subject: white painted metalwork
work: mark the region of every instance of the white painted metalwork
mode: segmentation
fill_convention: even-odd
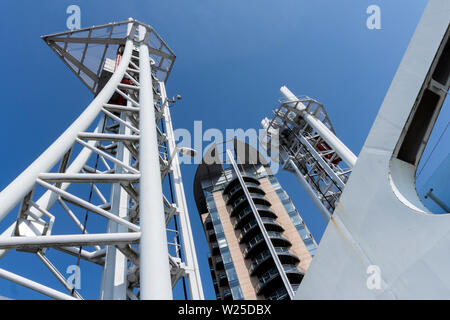
[[[18,206],[17,221],[4,230],[0,237],[0,258],[14,249],[35,254],[68,293],[63,293],[5,270],[0,269],[0,276],[56,299],[82,299],[81,293],[73,288],[46,255],[49,250],[55,250],[70,258],[69,265],[81,259],[103,266],[100,299],[171,299],[173,286],[181,279],[187,278],[191,299],[203,299],[203,294],[178,160],[165,85],[176,56],[151,27],[130,18],[126,21],[45,36],[44,40],[96,96],[79,117],[42,155],[0,193],[0,222]],[[174,233],[169,224],[173,226],[175,217],[180,217],[180,224],[181,242],[176,244],[175,254],[167,240],[167,233]],[[177,199],[172,203],[164,193],[165,176],[173,176],[173,185]],[[57,222],[64,219],[73,224],[79,233],[61,233],[62,226]],[[89,225],[88,214],[103,217],[104,225]],[[87,233],[94,228],[105,233]],[[91,50],[102,53],[96,58]],[[89,198],[84,191],[89,190]],[[180,247],[185,254],[180,255]]]
[[[450,66],[449,62],[450,42],[450,2],[446,0],[430,0],[419,23],[383,102],[334,213],[322,238],[318,250],[296,295],[296,299],[450,299],[449,255],[450,249],[450,214],[434,214],[422,204],[416,190],[415,177],[418,164],[450,86]],[[439,82],[443,90],[436,90],[435,82]]]
[[[204,299],[204,297],[195,248],[186,199],[183,184],[178,156],[178,151],[185,156],[195,157],[196,151],[192,149],[184,147],[177,147],[175,144],[175,138],[166,90],[164,82],[159,83],[161,96],[163,101],[162,110],[165,121],[165,126],[168,148],[167,152],[171,155],[168,165],[172,173],[174,190],[181,232],[181,240],[183,244],[183,248],[185,260],[185,265],[182,269],[184,273],[178,274],[187,276],[189,280],[189,284],[190,294],[193,299]]]
[[[284,85],[280,90],[284,98],[279,107],[274,112],[274,116],[270,121],[266,118],[261,122],[266,132],[266,142],[262,145],[268,145],[272,136],[276,135],[279,142],[279,150],[275,153],[281,158],[273,160],[279,160],[285,169],[295,174],[297,178],[326,221],[330,219],[332,214],[357,158],[336,136],[334,130],[323,106],[318,102],[308,97],[299,99]]]

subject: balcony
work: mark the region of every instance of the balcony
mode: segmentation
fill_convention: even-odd
[[[282,283],[280,275],[277,269],[278,268],[274,268],[264,274],[260,277],[259,282],[256,289],[257,289],[257,294],[260,295],[267,293],[272,291]]]
[[[300,259],[292,252],[287,248],[283,247],[275,247],[275,251],[276,251],[280,261],[281,261],[282,264],[291,265],[295,265],[300,262]]]
[[[229,191],[235,186],[240,184],[240,182],[238,178],[236,176],[236,178],[229,182],[227,186],[225,188],[223,192],[223,194],[229,194]],[[250,176],[243,176],[243,179],[245,183],[249,182],[259,185],[260,183],[257,179]]]
[[[207,230],[213,229],[213,225],[211,216],[209,216],[205,219],[204,223],[206,231]]]
[[[251,259],[263,250],[268,248],[261,233],[259,233],[247,243],[247,245],[243,252],[245,258]],[[291,242],[287,239],[281,234],[276,232],[268,232],[269,237],[272,243],[276,247],[283,247],[287,248],[292,246]]]
[[[281,287],[271,294],[272,295],[267,296],[267,300],[287,300],[289,297],[287,292],[285,288],[283,287]]]
[[[249,241],[246,247],[243,252],[245,258],[251,258],[263,250],[267,248],[263,235],[260,233],[253,238]]]
[[[217,240],[216,235],[214,230],[212,229],[213,230],[208,230],[206,231],[209,241],[212,242]]]
[[[214,268],[212,262],[212,257],[210,256],[208,256],[208,263],[210,271],[214,271]]]
[[[239,196],[244,194],[244,190],[240,184],[239,184],[232,188],[228,194],[228,196],[226,204],[229,205],[239,197]],[[261,189],[260,189],[258,185],[254,183],[247,182],[246,185],[250,193],[260,194],[261,195],[265,195],[265,192]]]
[[[220,254],[220,251],[219,246],[217,242],[211,242],[211,253],[212,255],[216,255]]]
[[[219,272],[217,275],[219,283],[220,286],[224,286],[228,284],[228,279],[226,273],[227,272]]]
[[[274,267],[275,267],[275,263],[270,251],[267,249],[254,257],[250,270],[251,275],[257,275],[261,274]],[[284,265],[294,265],[301,261],[296,255],[289,251],[289,249],[282,247],[275,247],[275,250],[281,263]]]
[[[241,232],[239,238],[240,243],[244,243],[245,242],[249,239],[256,235],[256,233],[261,232],[258,225],[256,220],[254,219],[243,227],[241,230]]]
[[[255,236],[257,232],[261,232],[258,225],[256,219],[254,219],[247,224],[241,229],[241,233],[239,239],[240,243],[243,243],[247,241],[251,238]],[[270,218],[261,218],[266,230],[269,232],[280,232],[284,231],[283,227],[277,222],[274,219]]]
[[[240,229],[244,225],[247,223],[254,217],[253,210],[249,206],[245,208],[236,216],[235,229]],[[267,218],[273,218],[273,219],[277,218],[277,215],[267,207],[265,206],[256,206],[260,217]]]
[[[269,232],[283,232],[284,230],[284,229],[275,219],[271,218],[262,217],[261,219],[263,222],[268,233]]]
[[[213,283],[214,289],[217,293],[218,290],[218,283],[216,279],[215,280],[215,276],[213,279]]]
[[[269,269],[274,266],[274,262],[272,258],[272,256],[269,250],[267,249],[266,249],[255,257],[252,261],[252,263],[249,271],[252,276],[256,274],[258,271],[261,272],[267,271]]]
[[[304,272],[300,271],[297,267],[297,266],[287,264],[289,265],[283,265],[283,267],[290,282],[292,287],[298,287],[298,286],[301,282],[304,276]]]
[[[231,212],[230,216],[232,217],[235,216],[249,204],[247,197],[244,195],[242,195],[239,197],[232,203],[231,208]],[[260,204],[258,205],[271,206],[271,203],[267,200],[265,199],[264,195],[255,193],[250,193],[250,195],[255,205]]]
[[[236,229],[240,229],[240,228],[251,220],[254,216],[252,209],[249,207],[247,207],[241,211],[236,217],[234,228]]]
[[[278,272],[277,268],[274,268],[269,271],[263,274],[259,279],[260,280],[257,286],[257,295],[270,295],[279,287],[283,285],[280,274]],[[304,274],[298,270],[296,266],[292,265],[283,265],[283,267],[289,280],[291,284],[299,284],[303,278]]]
[[[219,256],[214,259],[214,261],[216,270],[222,270],[224,269],[224,265],[223,260],[221,256]]]
[[[223,300],[231,300],[233,299],[231,290],[230,289],[226,289],[224,290],[223,291]]]
[[[268,206],[256,204],[257,205],[255,205],[261,217],[266,217],[276,219],[277,217],[277,216]]]
[[[276,232],[268,232],[269,237],[271,238],[271,242],[272,242],[274,246],[279,247],[291,247],[292,245],[292,243],[280,233]]]

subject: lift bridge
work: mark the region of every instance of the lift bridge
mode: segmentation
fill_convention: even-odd
[[[38,270],[43,266],[61,283],[56,288],[6,269],[0,268],[0,277],[56,299],[83,299],[74,281],[67,281],[65,274],[67,265],[89,262],[101,267],[101,276],[89,275],[89,282],[98,282],[100,299],[173,299],[173,286],[183,281],[187,298],[204,299],[179,164],[178,155],[195,156],[194,150],[176,147],[169,108],[174,101],[167,97],[165,84],[175,62],[175,55],[152,27],[130,18],[125,21],[44,36],[43,40],[95,96],[93,100],[61,136],[23,172],[0,193],[0,222],[13,221],[4,226],[0,238],[0,258],[26,253],[33,256],[28,268]]]
[[[326,221],[330,219],[355,163],[357,158],[336,136],[334,129],[323,105],[308,96],[297,98],[287,87],[283,86],[280,90],[283,98],[272,119],[264,118],[261,124],[265,130],[262,143],[263,146],[275,146],[275,150],[267,150],[271,155],[273,159],[280,162],[284,169],[295,174],[297,178]]]

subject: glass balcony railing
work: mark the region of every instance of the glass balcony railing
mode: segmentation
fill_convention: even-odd
[[[235,229],[238,229],[242,227],[243,223],[249,219],[249,218],[254,216],[253,211],[250,206],[248,206],[239,212],[236,216]],[[271,211],[269,207],[261,205],[256,205],[256,207],[260,216],[266,218],[273,218],[273,219],[277,218],[277,215]]]
[[[259,246],[263,241],[264,243],[264,238],[262,234],[260,233],[253,238],[248,242],[246,247],[243,251],[244,255],[246,258],[251,254],[254,249],[255,248]],[[276,242],[276,245],[281,246],[283,245],[290,246],[290,243],[288,239],[284,237],[281,233],[275,232],[268,232],[269,239],[270,237],[272,242],[272,243]],[[275,240],[281,240],[279,241],[273,241]]]
[[[288,298],[288,294],[285,288],[284,287],[277,290],[269,296],[268,295],[267,300],[284,300]]]
[[[231,206],[232,211],[233,210],[237,207],[242,203],[245,201],[247,201],[247,199],[245,195],[241,195],[243,196],[238,197],[233,203]]]
[[[217,270],[222,270],[224,267],[223,260],[221,256],[214,258],[214,260],[215,266]]]
[[[264,262],[272,258],[270,251],[267,249],[266,249],[255,257],[252,261],[252,263],[250,269],[250,274],[253,274],[255,270],[256,269]]]
[[[208,216],[205,220],[204,222],[206,229],[211,229],[213,228],[213,224],[212,221],[211,216]]]
[[[232,298],[232,294],[231,289],[226,289],[224,290],[223,291],[223,296],[224,300],[226,299],[230,299]]]
[[[257,286],[257,291],[259,295],[263,290],[264,290],[266,286],[279,276],[279,272],[278,272],[277,268],[274,268],[265,273],[259,278],[259,282]],[[300,275],[302,275],[302,274],[295,265],[283,265],[283,268],[286,273],[292,273]]]
[[[232,211],[245,201],[247,201],[247,197],[244,195],[242,195],[235,200],[231,206]],[[259,199],[264,200],[268,203],[269,203],[265,198],[265,196],[261,194],[255,193],[250,193],[251,198],[255,199]]]
[[[245,225],[241,230],[240,236],[239,237],[239,241],[241,242],[245,241],[246,238],[250,237],[250,230],[252,234],[254,231],[259,229],[258,225],[256,220],[254,219]]]
[[[277,225],[281,227],[281,225],[272,218],[264,217],[263,217],[260,219],[264,222],[262,223],[269,223]]]
[[[285,272],[290,272],[301,273],[298,268],[294,265],[283,265],[283,270],[284,268]]]
[[[259,281],[257,287],[257,291],[260,292],[264,287],[265,286],[274,279],[279,276],[279,272],[278,272],[277,268],[273,268],[262,275],[259,279]]]
[[[228,283],[228,279],[226,273],[227,272],[219,272],[217,275],[217,276],[219,280],[219,285],[222,286]]]
[[[235,226],[238,226],[241,222],[244,219],[249,216],[249,214],[253,215],[252,209],[249,207],[247,207],[239,213],[236,217],[236,222]]]
[[[219,246],[217,242],[211,242],[211,250],[213,255],[216,255],[220,253],[220,251]]]
[[[210,241],[214,241],[216,238],[215,230],[211,229],[212,230],[207,230],[207,234],[209,238]]]
[[[264,242],[264,238],[260,232],[258,235],[257,235],[249,241],[246,247],[243,252],[246,259],[253,250],[256,247],[263,242]]]
[[[292,245],[290,241],[280,233],[278,232],[268,232],[268,234],[274,244],[275,245],[279,246],[283,245],[286,246],[290,246]]]
[[[262,264],[270,259],[272,259],[272,255],[268,249],[267,249],[262,252],[253,258],[252,263],[250,269],[250,273],[253,274],[258,268],[262,266]],[[287,255],[291,255],[293,259],[289,261],[291,262],[298,262],[299,260],[295,255],[290,252],[290,250],[284,247],[274,247],[275,251],[278,255],[282,254]]]
[[[232,188],[233,188],[237,185],[240,185],[239,179],[236,177],[228,183],[223,192],[224,194],[228,194]],[[252,183],[258,185],[259,185],[259,183],[258,179],[248,176],[243,176],[243,179],[246,184]]]
[[[238,192],[242,190],[243,190],[241,185],[239,184],[229,190],[227,194],[228,194],[227,200],[229,200]],[[246,182],[246,185],[248,189],[255,190],[259,191],[264,194],[264,191],[260,189],[259,185],[255,183],[251,182]]]

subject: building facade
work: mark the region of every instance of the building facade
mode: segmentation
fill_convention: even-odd
[[[315,252],[317,245],[288,196],[272,173],[266,161],[257,151],[245,143],[235,140],[229,154],[234,158],[235,166],[221,160],[219,149],[216,145],[209,150],[197,170],[194,185],[195,198],[210,250],[209,263],[217,300],[248,300],[265,299],[278,300],[290,298],[289,292],[295,292],[301,282]]]

